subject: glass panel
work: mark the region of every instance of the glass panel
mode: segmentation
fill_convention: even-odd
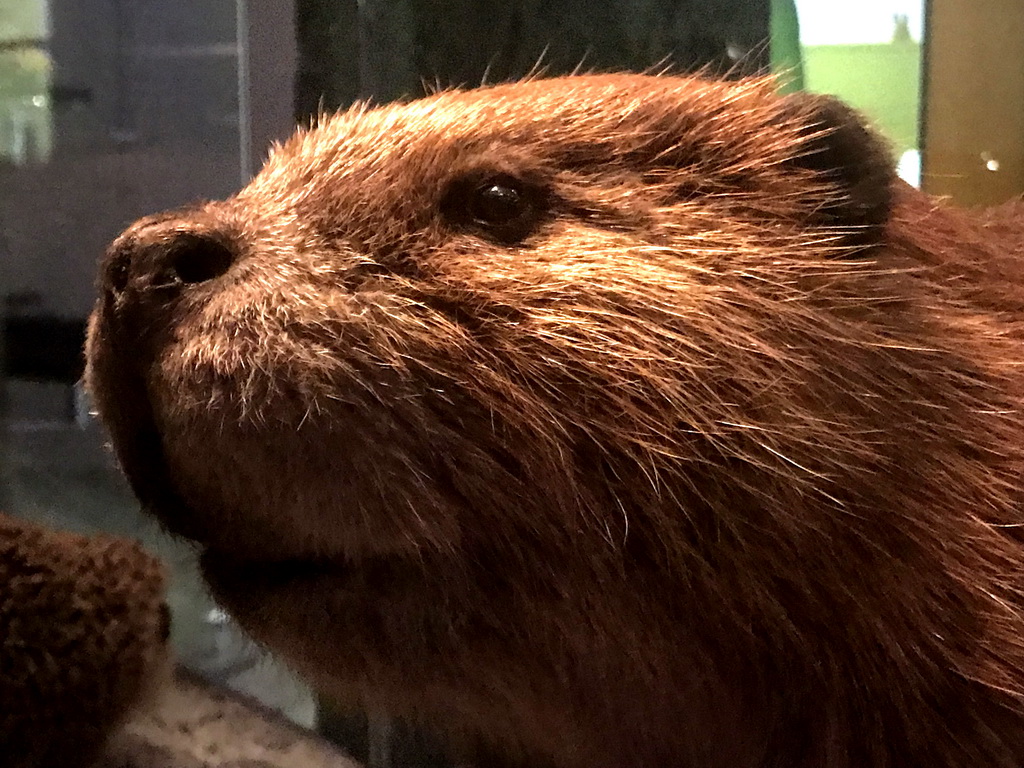
[[[868,116],[890,140],[898,158],[899,175],[914,185],[920,185],[920,147],[921,57],[924,25],[924,0],[863,0],[857,3],[823,3],[818,0],[795,0],[802,56],[791,71],[808,91],[835,94]],[[777,17],[781,8],[794,6],[792,0],[780,2],[775,3]]]
[[[209,600],[196,575],[190,551],[166,538],[151,521],[142,518],[77,390],[85,319],[92,304],[95,263],[107,243],[128,223],[139,216],[204,198],[229,195],[240,185],[239,56],[236,0],[6,0],[0,6],[0,295],[4,315],[6,413],[0,436],[5,450],[1,501],[10,513],[81,532],[111,531],[137,538],[166,558],[172,570],[169,601],[173,613],[172,638],[179,660],[206,675],[257,695],[306,725],[314,721],[312,696],[272,664],[265,664]]]

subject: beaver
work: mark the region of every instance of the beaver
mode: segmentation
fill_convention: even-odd
[[[772,81],[591,74],[441,92],[403,104],[357,108],[325,118],[274,149],[261,173],[234,197],[142,219],[117,238],[104,259],[88,344],[88,381],[118,457],[140,501],[172,531],[196,542],[211,591],[250,631],[332,696],[445,733],[456,753],[488,766],[679,768],[1019,766],[1024,760],[1024,512],[1024,291],[1024,205],[971,214],[933,200],[896,179],[887,146],[859,115],[828,96],[779,95]]]

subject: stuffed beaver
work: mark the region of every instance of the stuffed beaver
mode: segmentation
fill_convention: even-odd
[[[140,502],[172,530],[198,543],[211,589],[246,627],[333,696],[423,723],[482,766],[669,768],[1008,768],[1024,764],[1024,297],[1024,205],[968,215],[896,181],[886,146],[849,110],[827,97],[777,95],[772,81],[713,82],[675,77],[590,75],[439,93],[422,100],[331,116],[277,148],[256,180],[233,198],[142,219],[117,238],[106,257],[88,344],[88,382]]]
[[[90,765],[115,727],[154,689],[166,664],[169,617],[164,601],[164,570],[158,561],[134,543],[106,536],[87,537],[45,528],[0,514],[0,763],[6,768],[43,768]]]

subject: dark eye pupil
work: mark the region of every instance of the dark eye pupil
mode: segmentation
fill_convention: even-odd
[[[491,173],[485,176],[476,171],[453,179],[439,203],[439,211],[447,221],[457,229],[501,245],[517,245],[529,237],[545,222],[550,207],[549,196],[543,186],[503,173]]]
[[[523,197],[517,189],[503,184],[493,183],[483,187],[478,191],[472,216],[481,223],[488,224],[500,224],[515,219],[523,213],[524,204]]]

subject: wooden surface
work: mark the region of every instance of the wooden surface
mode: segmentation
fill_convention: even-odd
[[[350,758],[315,734],[297,727],[275,713],[237,695],[212,686],[185,671],[177,671],[172,680],[157,693],[152,706],[129,721],[114,737],[96,768],[360,768]]]

